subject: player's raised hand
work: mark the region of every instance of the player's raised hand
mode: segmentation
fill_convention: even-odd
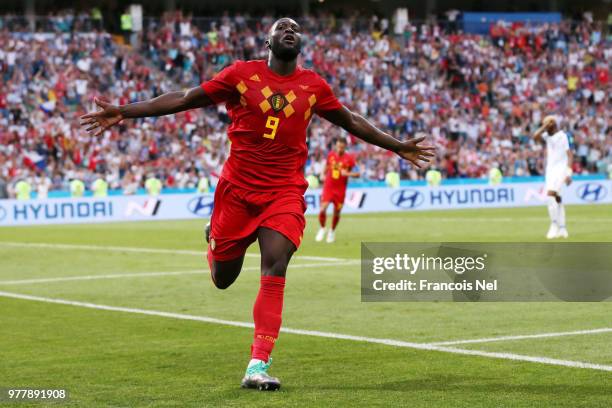
[[[86,131],[89,132],[95,136],[97,136],[112,126],[120,122],[123,118],[123,117],[118,106],[109,103],[96,98],[93,100],[102,110],[87,114],[80,117],[80,124],[82,127],[86,127]]]
[[[436,155],[433,152],[437,149],[433,146],[427,145],[424,146],[418,145],[425,140],[425,136],[420,136],[403,142],[402,141],[400,148],[396,151],[399,156],[413,164],[416,168],[421,168],[421,162],[430,162],[430,159]]]

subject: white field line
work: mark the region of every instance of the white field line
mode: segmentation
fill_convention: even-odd
[[[418,343],[407,342],[398,340],[366,337],[336,333],[286,328],[282,328],[281,332],[292,334],[353,341],[416,349],[451,353],[517,361],[522,361],[568,367],[599,370],[612,372],[612,366],[575,361],[562,360],[543,357],[530,356],[508,353],[501,353],[462,349]],[[34,301],[74,306],[100,310],[128,313],[202,322],[238,327],[251,328],[255,326],[251,323],[225,320],[208,317],[133,308],[111,306],[60,299],[48,298],[0,291],[0,297]]]
[[[492,358],[512,360],[515,361],[521,361],[560,366],[575,368],[591,369],[612,372],[612,366],[578,361],[556,359],[544,357],[521,355],[512,353],[494,352],[490,352],[477,350],[461,349],[452,347],[434,346],[435,350],[452,353]]]
[[[111,274],[72,276],[44,278],[37,278],[18,280],[10,280],[0,281],[0,285],[17,285],[43,283],[48,283],[73,281],[108,279],[133,278],[156,277],[199,274],[206,275],[209,273],[204,269],[199,270],[174,271],[162,272],[123,273],[115,274]],[[348,262],[330,263],[290,264],[288,269],[292,270],[306,268],[316,268],[328,266],[345,266],[356,265],[360,261],[346,261]],[[243,267],[241,271],[260,271],[260,266],[254,266],[252,267]]]
[[[595,334],[612,332],[612,328],[598,328],[600,329],[583,330],[564,332],[557,332],[526,335],[503,336],[497,337],[474,339],[460,340],[454,341],[434,342],[429,344],[436,346],[444,346],[466,344],[483,343],[529,339],[534,339],[566,336]]]
[[[90,245],[72,244],[60,244],[38,243],[16,242],[0,241],[0,246],[31,248],[42,248],[68,250],[82,250],[101,251],[122,252],[145,253],[184,255],[192,255],[205,257],[206,253],[204,248],[200,251],[174,249],[152,248],[129,247],[115,246]],[[313,261],[340,262],[352,261],[351,259],[343,258],[325,257],[301,255],[296,255],[294,259],[308,260]],[[246,257],[260,258],[259,254],[246,253]]]

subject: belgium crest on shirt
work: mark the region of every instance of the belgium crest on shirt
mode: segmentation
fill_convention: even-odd
[[[280,111],[286,106],[287,102],[287,101],[284,95],[280,93],[275,93],[268,98],[268,101],[275,112],[279,112]]]

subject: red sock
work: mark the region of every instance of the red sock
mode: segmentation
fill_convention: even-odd
[[[323,229],[325,227],[326,221],[326,212],[321,211],[319,214],[319,219],[320,225]]]
[[[283,300],[285,281],[285,277],[269,276],[261,276],[260,289],[254,305],[253,314],[255,329],[254,340],[251,349],[251,358],[261,360],[266,362],[268,361],[281,327]]]
[[[339,223],[340,217],[340,213],[338,213],[334,212],[332,220],[332,230],[335,230],[338,223]]]

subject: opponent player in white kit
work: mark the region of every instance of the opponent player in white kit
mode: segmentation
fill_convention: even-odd
[[[562,203],[561,190],[564,184],[570,185],[572,173],[571,167],[572,163],[572,153],[570,149],[568,137],[566,133],[559,129],[559,120],[553,116],[546,116],[543,121],[543,125],[533,134],[536,141],[545,141],[547,150],[547,160],[545,174],[545,181],[548,200],[548,210],[551,221],[550,227],[546,236],[548,239],[559,238],[567,238],[568,234],[565,223],[565,210]]]

